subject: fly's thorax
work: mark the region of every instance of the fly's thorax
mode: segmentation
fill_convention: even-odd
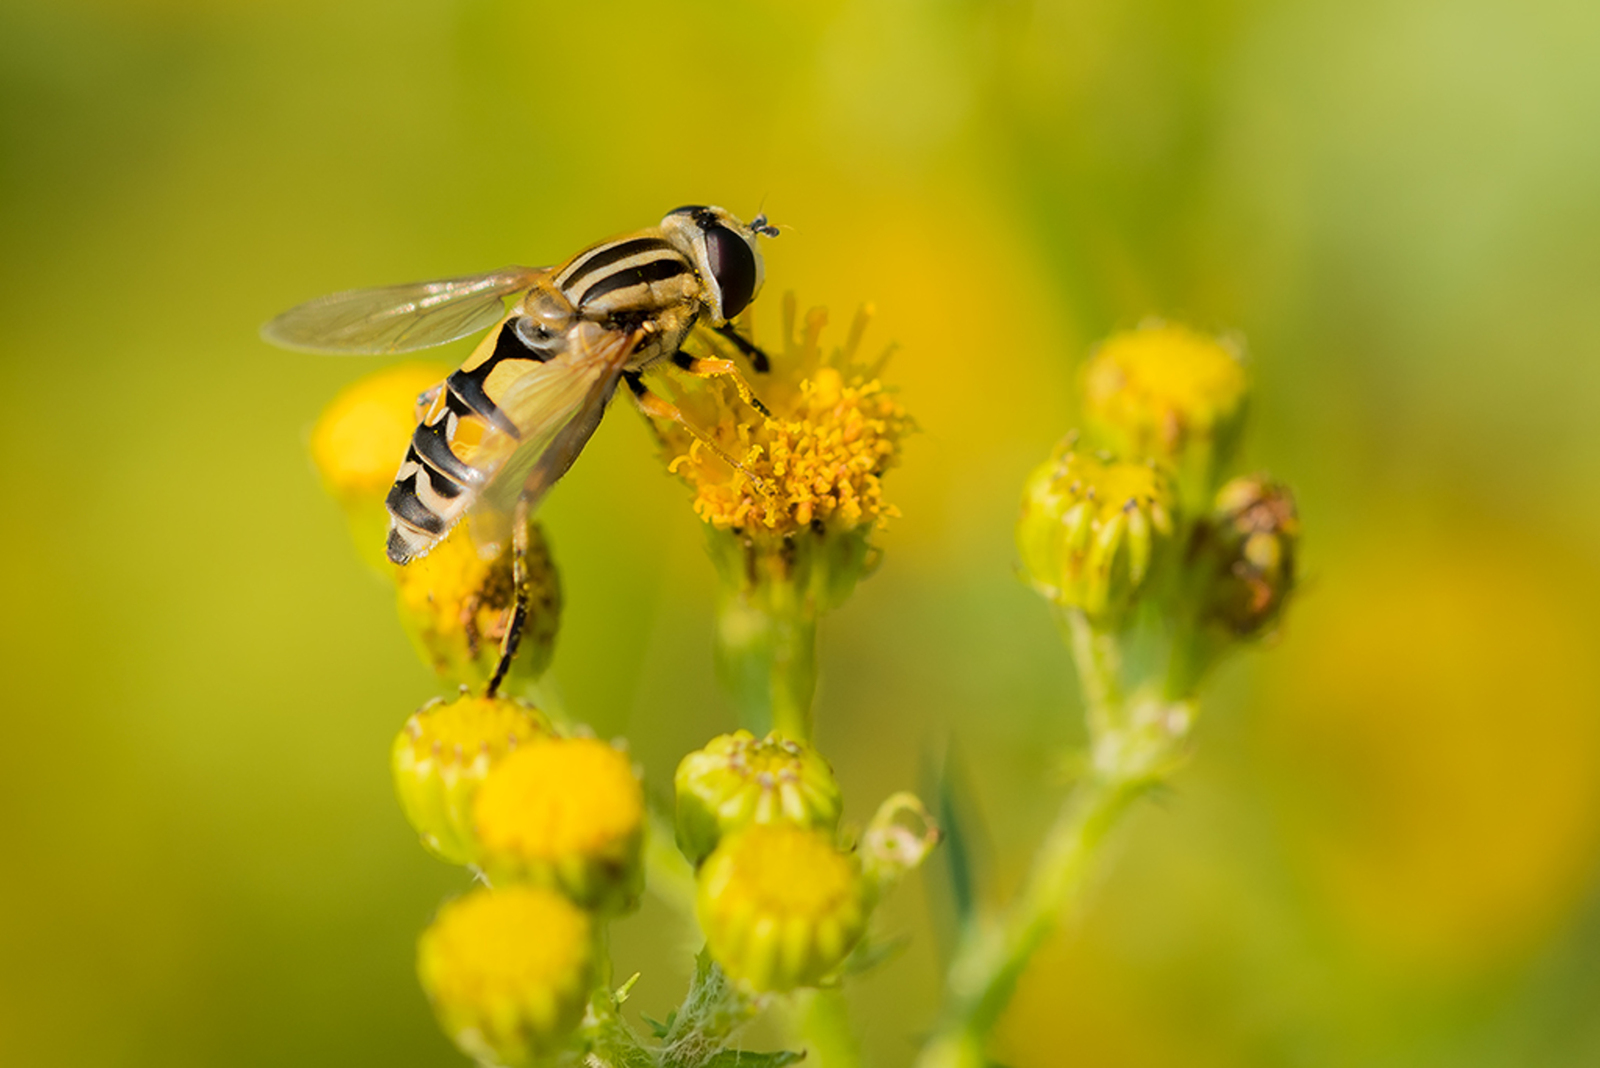
[[[755,239],[759,233],[773,233],[760,218],[756,227],[745,223],[720,207],[691,205],[676,209],[663,219],[660,230],[666,241],[687,259],[704,285],[704,301],[714,325],[720,325],[737,316],[758,294],[764,280],[764,264]]]
[[[701,301],[704,287],[693,263],[657,231],[644,231],[590,247],[553,272],[551,287],[586,320],[626,326],[650,320],[669,307]]]

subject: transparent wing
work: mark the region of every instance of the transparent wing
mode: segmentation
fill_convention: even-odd
[[[504,298],[531,289],[546,272],[538,268],[512,266],[485,274],[417,283],[340,292],[299,305],[267,322],[260,333],[271,344],[300,351],[337,354],[394,354],[436,346],[487,329],[504,317]]]
[[[634,336],[585,322],[572,329],[565,352],[525,372],[497,401],[521,435],[518,440],[497,431],[488,432],[468,462],[490,475],[475,508],[507,515],[519,497],[526,496],[532,507],[569,468],[597,427],[636,343]]]

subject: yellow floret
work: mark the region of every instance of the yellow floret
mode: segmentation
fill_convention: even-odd
[[[753,825],[725,839],[700,870],[697,910],[710,952],[729,975],[756,990],[787,990],[816,984],[841,964],[864,930],[866,911],[861,878],[853,861],[834,847],[829,835],[786,824]]]
[[[481,888],[445,906],[419,940],[418,973],[444,1030],[467,1055],[488,1063],[517,1066],[561,1048],[581,1017],[594,969],[593,933],[590,917],[558,895],[539,888],[513,886],[496,892]]]
[[[521,744],[537,736],[550,735],[550,723],[532,707],[504,698],[488,698],[463,695],[454,701],[434,703],[411,717],[394,741],[390,763],[402,809],[428,849],[451,863],[475,863],[477,848],[471,828],[471,799],[476,789],[494,765]]]
[[[543,739],[519,749],[499,764],[480,788],[473,808],[486,870],[497,876],[557,886],[580,902],[629,904],[637,892],[644,811],[643,789],[626,755],[598,739]]]
[[[785,310],[790,319],[784,351],[772,353],[772,369],[754,382],[773,415],[764,419],[745,403],[732,383],[722,380],[682,388],[678,399],[689,418],[729,454],[739,459],[748,473],[735,471],[674,424],[659,423],[669,467],[695,490],[694,510],[709,525],[758,535],[791,536],[818,523],[838,531],[878,525],[899,513],[883,497],[882,476],[898,459],[901,441],[915,423],[877,376],[878,367],[860,364],[855,356],[869,313],[861,312],[845,346],[825,355],[818,340],[827,314],[814,309],[807,318],[805,333],[797,338],[793,329],[793,298],[788,299]]]

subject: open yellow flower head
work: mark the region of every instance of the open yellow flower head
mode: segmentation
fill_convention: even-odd
[[[755,824],[726,837],[701,868],[698,878],[697,913],[711,955],[729,976],[755,991],[785,991],[818,984],[839,968],[864,931],[867,913],[863,883],[855,861],[835,848],[830,834],[789,824]]]
[[[678,846],[687,858],[699,865],[725,835],[752,824],[787,823],[832,834],[838,825],[842,804],[839,789],[829,765],[814,748],[773,733],[758,741],[748,730],[717,736],[704,748],[691,753],[680,762],[675,779]]]
[[[765,493],[672,422],[656,422],[670,469],[695,491],[694,509],[705,522],[721,530],[737,530],[755,538],[778,539],[818,527],[834,530],[871,529],[898,513],[884,498],[882,477],[898,461],[902,440],[915,424],[878,376],[888,356],[866,364],[857,355],[871,311],[860,311],[843,346],[828,351],[820,344],[827,313],[817,308],[807,315],[802,333],[796,334],[796,305],[792,294],[785,297],[783,349],[770,352],[771,370],[750,376],[751,386],[773,414],[765,419],[746,402],[728,378],[684,382],[678,377],[669,382],[678,404],[689,420],[766,486]],[[721,340],[706,332],[694,336],[691,347],[715,349]]]
[[[477,848],[472,829],[471,803],[474,793],[493,766],[519,746],[535,738],[552,736],[552,729],[543,715],[529,705],[506,699],[463,695],[452,701],[431,704],[410,717],[394,741],[390,762],[401,807],[427,849],[448,862],[460,864],[477,863]]]
[[[1235,450],[1242,427],[1249,382],[1238,353],[1226,342],[1181,325],[1156,322],[1109,337],[1090,358],[1084,372],[1085,414],[1091,428],[1114,453],[1129,458],[1154,458],[1176,470],[1184,502],[1197,510],[1208,500],[1218,475]]]
[[[1278,618],[1295,585],[1300,523],[1290,488],[1261,474],[1233,479],[1218,492],[1215,508],[1204,531],[1206,552],[1212,558],[1215,571],[1206,596],[1205,612],[1207,619],[1221,624],[1238,637],[1253,637],[1268,629]]]
[[[1129,462],[1079,450],[1072,436],[1057,447],[1051,459],[1033,471],[1025,487],[1016,538],[1024,569],[1037,590],[1057,604],[1078,608],[1093,620],[1112,620],[1129,607],[1159,555],[1174,534],[1173,501],[1166,477],[1153,462]]]
[[[513,560],[509,538],[492,559],[485,559],[467,523],[462,523],[426,556],[403,566],[390,566],[395,578],[400,619],[419,654],[446,683],[481,690],[493,674],[515,599]],[[562,604],[559,575],[541,525],[529,519],[526,582],[529,607],[517,653],[502,689],[510,690],[541,677],[553,657]]]
[[[465,1054],[486,1065],[523,1066],[561,1050],[580,1021],[596,974],[594,938],[590,917],[556,893],[538,887],[512,886],[497,890],[479,888],[445,906],[419,939],[417,972],[443,1030]]]
[[[586,907],[620,910],[633,906],[642,887],[641,849],[645,810],[642,786],[626,754],[594,738],[538,739],[521,747],[491,770],[474,799],[474,819],[484,868],[496,882],[517,881],[553,887]]]
[[[387,570],[384,546],[389,516],[383,504],[418,420],[417,403],[419,395],[442,381],[450,368],[433,362],[409,361],[366,376],[343,389],[324,410],[313,427],[309,443],[311,455],[326,488],[343,507],[361,557],[376,569]]]

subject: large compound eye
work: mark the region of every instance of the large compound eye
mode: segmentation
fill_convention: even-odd
[[[721,292],[723,318],[730,321],[749,304],[754,295],[757,269],[754,252],[742,236],[725,227],[713,225],[704,230],[708,264]]]

